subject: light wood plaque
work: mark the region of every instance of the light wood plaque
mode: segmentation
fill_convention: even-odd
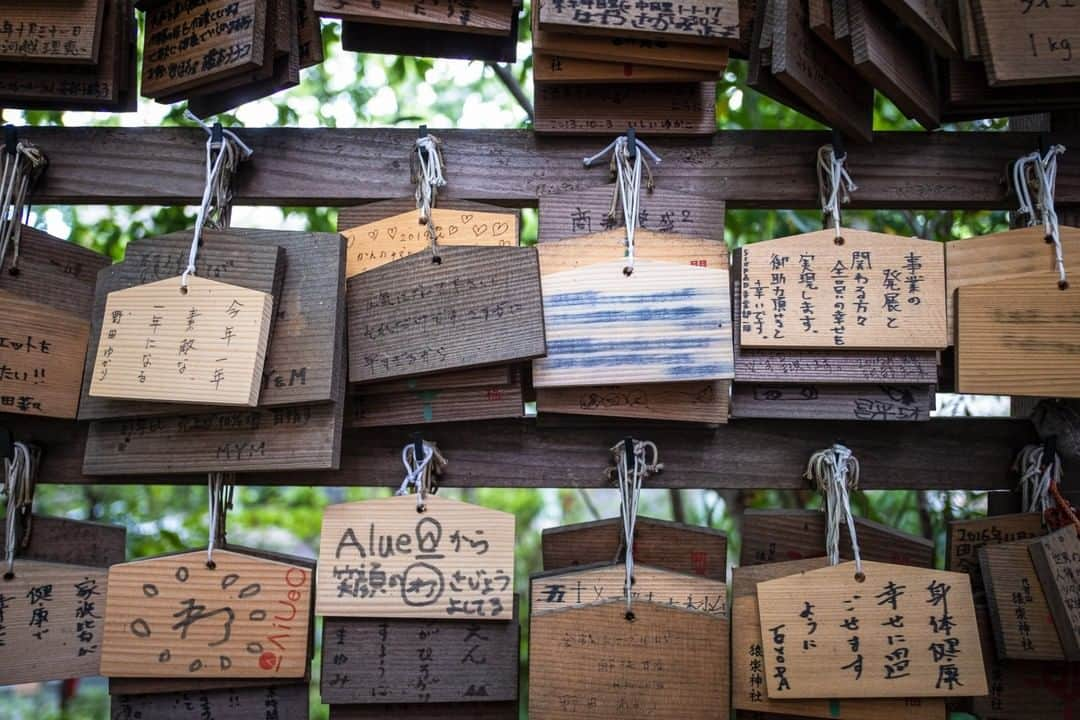
[[[865,577],[858,581],[853,561],[761,583],[757,590],[763,643],[767,696],[772,700],[814,698],[960,697],[986,695],[987,685],[970,582],[964,574],[867,561],[861,565]]]
[[[970,574],[976,594],[984,592],[983,579],[979,564],[979,550],[983,547],[1039,537],[1046,533],[1041,513],[1018,513],[954,521],[948,523],[945,559],[946,569]]]
[[[751,244],[742,248],[738,293],[741,346],[751,348],[938,349],[947,346],[945,310],[945,261],[942,243],[844,228],[840,245],[831,229]]]
[[[1080,80],[1080,6],[1067,2],[1056,1],[1034,2],[1030,6],[1025,2],[1003,2],[999,0],[971,0],[982,53],[990,85],[1028,84]]]
[[[184,293],[178,276],[108,294],[90,392],[91,396],[228,405],[257,405],[271,320],[272,299],[269,294],[192,275]]]
[[[305,676],[308,666],[313,576],[309,568],[226,550],[214,550],[214,569],[208,568],[206,551],[189,552],[119,564],[110,568],[108,582],[110,605],[106,620],[101,668],[103,675],[123,677],[248,678],[272,679]]]
[[[346,276],[349,277],[421,251],[430,251],[429,227],[420,224],[418,211],[410,211],[343,231],[347,244],[347,261]],[[434,224],[438,245],[518,246],[518,216],[514,213],[501,213],[432,208],[429,222]]]
[[[515,518],[511,514],[432,495],[427,496],[424,512],[418,512],[416,496],[409,495],[329,506],[324,513],[318,568],[317,614],[344,617],[433,618],[490,621],[510,620],[513,611]]]
[[[639,4],[627,2],[597,4],[591,0],[547,0],[538,7],[540,28],[560,32],[638,37],[694,43],[728,45],[737,44],[739,37],[739,5],[737,0],[697,0],[692,3],[649,3]]]
[[[511,14],[518,11],[510,0],[471,0],[464,2],[457,0],[315,0],[315,12],[321,16],[342,18],[346,20],[400,27],[410,27],[455,32],[494,35],[508,35],[511,31]]]
[[[1080,540],[1076,527],[1069,525],[1042,538],[1028,546],[1036,572],[1041,582],[1067,660],[1073,662],[1080,661]]]
[[[533,616],[542,613],[612,601],[625,601],[625,564],[603,565],[535,575],[530,580],[530,611]],[[633,573],[632,600],[701,612],[727,620],[727,588],[724,582],[635,563]]]
[[[705,381],[692,382],[650,383],[623,385],[597,385],[593,386],[540,388],[536,390],[537,413],[546,413],[669,420],[715,424],[728,422],[731,381]]]
[[[83,65],[92,65],[99,62],[99,50],[102,45],[101,34],[106,4],[115,0],[35,0],[31,4],[21,0],[3,0],[0,4],[0,25],[4,29],[0,36],[0,60],[6,62],[59,63]]]

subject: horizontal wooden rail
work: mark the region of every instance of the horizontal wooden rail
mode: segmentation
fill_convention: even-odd
[[[1027,419],[945,418],[919,423],[879,423],[846,421],[742,420],[717,428],[581,419],[565,417],[437,425],[423,427],[424,438],[437,442],[449,460],[444,485],[462,487],[610,487],[603,472],[609,460],[608,448],[627,435],[656,442],[665,470],[648,481],[649,487],[798,489],[808,487],[801,477],[811,453],[841,441],[853,449],[862,466],[860,487],[867,489],[1001,490],[1014,488],[1017,480],[1010,467],[1019,449],[1036,438]],[[400,449],[409,440],[408,428],[346,430],[340,470],[239,474],[239,483],[256,485],[395,486],[401,481]],[[85,429],[70,423],[39,421],[16,428],[20,439],[29,439],[46,448],[40,483],[195,484],[206,482],[203,475],[84,476],[81,470]]]
[[[205,132],[196,128],[27,128],[19,130],[47,153],[51,165],[33,200],[39,204],[193,204],[202,195]],[[242,129],[238,132],[256,153],[239,178],[237,204],[336,206],[410,195],[408,154],[417,131],[402,129]],[[849,147],[849,167],[859,186],[850,207],[873,209],[999,209],[1011,207],[1004,179],[1008,162],[1038,147],[1039,134],[1016,132],[893,132],[876,134],[874,144]],[[660,188],[725,199],[732,208],[811,208],[817,206],[816,149],[831,139],[828,133],[805,131],[724,131],[710,138],[645,138],[664,160],[655,170]],[[435,130],[444,143],[448,180],[445,196],[517,206],[535,206],[539,195],[578,190],[608,182],[606,164],[586,170],[581,158],[600,149],[610,137],[543,137],[524,130]],[[1065,156],[1058,178],[1058,206],[1080,205],[1080,162]],[[1080,131],[1055,133],[1052,140],[1080,150]]]

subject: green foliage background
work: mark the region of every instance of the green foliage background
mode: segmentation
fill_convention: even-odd
[[[326,22],[323,27],[327,63],[304,71],[300,86],[261,103],[266,124],[278,126],[402,126],[461,127],[464,110],[490,127],[493,118],[510,118],[503,126],[528,128],[527,116],[489,66],[476,73],[479,63],[444,62],[418,58],[352,54],[341,51],[339,24]],[[206,544],[206,489],[160,485],[131,487],[42,485],[37,492],[37,512],[121,524],[128,529],[128,557],[137,558]],[[228,522],[230,541],[314,556],[324,506],[330,503],[371,497],[388,491],[354,488],[242,487]],[[444,493],[514,513],[518,520],[518,590],[524,590],[528,574],[540,570],[539,535],[541,528],[618,514],[614,491],[475,489]],[[193,207],[37,207],[37,225],[67,225],[71,240],[121,259],[128,241],[190,227],[195,220]],[[643,514],[716,527],[729,533],[732,560],[739,556],[738,514],[743,508],[818,507],[814,492],[644,491]],[[930,538],[942,548],[945,521],[978,512],[984,498],[965,492],[882,492],[857,493],[854,500],[859,515]],[[73,693],[57,683],[0,690],[0,720],[108,718],[108,696],[103,680],[84,680]],[[1005,228],[1003,213],[887,211],[847,213],[846,224],[945,241]],[[723,79],[716,109],[720,130],[813,129],[821,126],[745,87],[743,64],[735,61]],[[818,212],[730,210],[726,222],[726,239],[733,246],[821,227]],[[91,113],[9,112],[5,120],[18,124],[116,126],[123,117]],[[336,228],[336,211],[330,207],[269,210],[264,222],[325,231]],[[875,121],[877,130],[921,131],[879,95]],[[521,22],[520,60],[510,71],[528,95],[532,95],[528,21]],[[169,108],[160,121],[166,125],[184,124],[182,104]],[[312,693],[313,718],[326,718],[328,709],[318,703],[316,665]],[[526,210],[523,231],[526,240],[535,239],[536,214]],[[986,122],[948,130],[998,130],[1004,122]],[[220,119],[230,125],[243,125],[244,111]],[[968,411],[962,402],[944,410],[958,415]],[[144,100],[142,116],[153,114],[151,102]],[[858,162],[854,158],[850,169],[858,181]]]

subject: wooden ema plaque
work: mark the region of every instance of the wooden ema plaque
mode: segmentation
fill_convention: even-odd
[[[579,718],[584,713],[599,720],[638,717],[675,720],[728,717],[729,698],[727,621],[705,613],[645,602],[633,603],[633,621],[626,619],[627,603],[618,601],[542,613],[531,618],[530,635],[529,717],[544,720]]]
[[[498,623],[458,620],[390,620],[370,618],[325,618],[320,692],[323,703],[337,704],[437,703],[501,702],[517,700],[518,695],[519,641],[520,627],[516,619]]]
[[[471,0],[467,2],[443,2],[439,0],[418,0],[414,2],[406,0],[315,0],[315,12],[320,16],[367,23],[492,35],[508,35],[511,30],[511,15],[517,11],[510,0]]]
[[[724,246],[711,240],[692,239],[639,231],[635,238],[636,258],[633,274],[626,276],[625,242],[619,230],[539,245],[543,281],[545,326],[548,337],[548,355],[533,362],[533,383],[537,388],[583,386],[603,381],[611,384],[683,382],[731,378],[734,373],[731,340],[729,284]]]
[[[483,388],[508,385],[514,381],[515,368],[511,366],[491,366],[444,373],[438,373],[395,380],[354,386],[350,391],[354,396],[364,397],[373,395],[394,394],[432,390],[469,388]]]
[[[729,413],[731,384],[728,380],[575,387],[541,388],[536,390],[537,414],[560,413],[564,414],[670,420],[711,424],[727,423]]]
[[[906,26],[910,28],[941,57],[954,57],[959,53],[957,40],[949,26],[947,19],[950,13],[951,0],[883,0],[883,4],[897,16]]]
[[[419,52],[425,57],[433,57],[515,63],[517,58],[518,18],[515,12],[511,20],[511,31],[508,35],[498,36],[414,28],[398,27],[388,34],[385,25],[370,23],[346,22],[342,23],[342,49],[349,51],[367,53],[412,55]]]
[[[1048,602],[1066,659],[1072,662],[1080,661],[1080,538],[1075,527],[1069,525],[1028,545],[1035,569]]]
[[[108,294],[90,395],[147,400],[177,400],[218,405],[257,405],[271,320],[272,297],[268,294],[192,275],[183,289],[179,278],[163,280]]]
[[[594,84],[550,84],[538,82],[534,85],[535,127],[536,133],[567,134],[618,133],[629,127],[643,133],[656,133],[668,135],[712,135],[716,130],[716,82],[686,83],[622,83],[598,87]]]
[[[533,51],[566,57],[605,62],[619,62],[708,71],[718,74],[725,70],[728,62],[728,50],[724,47],[678,42],[657,42],[642,38],[588,36],[542,30],[539,19],[547,0],[538,1],[531,11]],[[615,130],[623,131],[625,127]]]
[[[614,82],[625,83],[638,82],[645,83],[668,82],[704,82],[716,79],[716,73],[711,71],[685,69],[621,62],[610,62],[582,59],[538,52],[533,54],[534,80],[544,83],[609,83]]]
[[[545,353],[545,330],[541,304],[539,265],[534,248],[449,246],[440,248],[438,264],[429,254],[417,253],[348,279],[347,299],[349,310],[349,381],[366,382],[536,358]]]
[[[763,639],[766,693],[770,699],[851,697],[876,698],[899,697],[958,697],[986,695],[987,687],[970,584],[964,574],[867,561],[862,566],[864,577],[856,579],[855,564],[850,562],[757,584],[757,591]]]
[[[834,127],[852,137],[868,142],[872,141],[873,87],[848,69],[843,61],[810,31],[806,0],[767,0],[774,14],[775,22],[771,48],[771,70],[780,83]]]
[[[747,70],[747,84],[755,90],[808,117],[825,124],[825,119],[815,110],[805,103],[774,76],[771,71],[772,59],[772,42],[775,26],[775,8],[769,0],[754,3],[754,17]],[[833,47],[831,40],[828,47]]]
[[[514,542],[514,515],[432,495],[425,498],[425,512],[417,512],[417,498],[410,495],[329,506],[324,515],[319,556],[317,614],[343,617],[420,618],[501,621],[511,619],[513,610]]]
[[[330,705],[330,720],[382,720],[390,715],[399,720],[518,720],[519,716],[518,701],[506,702],[392,704],[384,705]]]
[[[106,622],[101,670],[104,675],[122,677],[251,678],[269,679],[306,676],[308,661],[312,574],[309,568],[226,550],[214,551],[215,568],[208,568],[205,551],[192,552],[131,562],[111,567],[109,574],[110,609]]]
[[[944,67],[943,78],[944,90],[942,119],[949,122],[997,116],[1016,115],[1037,108],[1041,111],[1066,110],[1080,106],[1080,82],[1017,86],[989,86],[983,66],[979,63],[951,60]]]
[[[544,30],[571,33],[613,35],[720,45],[738,44],[739,36],[739,3],[733,0],[695,0],[689,3],[655,4],[636,5],[630,2],[599,5],[589,0],[548,0],[539,6],[539,25]]]
[[[37,0],[30,6],[18,0],[3,0],[0,4],[0,60],[22,62],[47,62],[81,64],[96,64],[99,60],[98,52],[101,42],[101,30],[107,0]]]
[[[744,514],[740,566],[747,566],[820,557],[825,556],[826,514],[818,510],[747,510]],[[855,520],[857,537],[863,559],[931,569],[934,564],[934,543],[928,540],[857,516]],[[840,534],[840,555],[845,559],[853,558],[847,529],[842,526]]]
[[[428,226],[420,225],[418,211],[412,210],[343,231],[347,244],[347,259],[346,276],[350,277],[416,253],[431,252]],[[438,246],[480,245],[517,247],[518,242],[518,217],[515,213],[463,211],[433,207],[429,221],[435,225]]]
[[[355,394],[350,397],[349,427],[372,427],[445,422],[457,422],[505,418],[524,417],[524,401],[521,380],[515,375],[512,381],[484,387],[439,388],[392,393]]]
[[[974,285],[984,285],[1023,276],[1040,276],[1052,285],[1057,283],[1054,246],[1045,242],[1045,229],[1041,226],[1023,228],[945,243],[946,266],[947,312],[950,343],[955,339],[956,293],[961,288]],[[1060,235],[1068,270],[1071,258],[1080,257],[1080,229],[1061,225]]]
[[[998,659],[1003,660],[1064,660],[1065,656],[1047,600],[1029,552],[1029,546],[1039,540],[1033,539],[984,546],[977,551],[993,627]]]
[[[99,674],[103,625],[106,608],[107,572],[105,568],[22,560],[15,563],[14,576],[0,578],[0,677],[5,685],[94,676]]]
[[[725,216],[725,202],[719,199],[660,189],[641,193],[637,229],[658,234],[675,234],[692,238],[700,238],[719,243],[712,251],[706,254],[687,252],[686,262],[707,263],[712,257],[726,266],[726,248],[722,245]],[[538,242],[543,243],[592,235],[599,232],[609,233],[623,227],[624,221],[621,206],[613,216],[609,215],[614,188],[612,184],[583,189],[570,193],[543,194],[539,199]],[[610,238],[624,238],[625,234],[617,233]]]
[[[891,720],[897,716],[912,720],[941,720],[946,717],[944,700],[926,698],[886,699],[770,700],[766,693],[763,660],[766,646],[763,641],[756,588],[760,582],[781,578],[797,573],[827,567],[828,563],[825,557],[734,568],[732,576],[732,704],[741,717],[743,711],[814,718],[849,720]]]
[[[1029,6],[1025,3],[1007,3],[994,0],[971,0],[987,75],[991,85],[1026,84],[1080,80],[1080,54],[1074,48],[1080,47],[1080,8],[1067,2],[1037,2]]]
[[[752,244],[742,249],[740,261],[739,313],[741,346],[751,348],[938,349],[946,346],[944,250],[940,243],[843,228],[843,243],[837,245],[834,230],[826,230]]]
[[[625,564],[606,564],[544,573],[533,575],[530,581],[530,613],[534,616],[543,613],[611,601],[625,601]],[[639,563],[634,564],[632,598],[634,603],[643,602],[701,612],[727,621],[727,587],[722,581],[647,566]]]
[[[35,560],[44,562],[105,568],[124,561],[126,532],[123,527],[34,514],[32,518],[30,535],[25,544],[17,548],[17,568],[20,559]],[[0,555],[4,555],[5,547],[4,538],[0,537]]]
[[[635,529],[634,559],[637,563],[679,573],[698,576],[722,582],[726,579],[727,549],[727,537],[723,532],[709,528],[638,516]],[[542,546],[543,566],[545,571],[598,563],[611,563],[621,558],[624,553],[622,519],[613,518],[546,529],[542,531]]]
[[[1041,513],[1018,513],[966,520],[953,521],[948,524],[946,554],[945,552],[946,569],[970,574],[976,596],[983,591],[984,583],[979,564],[979,550],[985,546],[1031,539],[1045,534]]]
[[[808,0],[808,18],[809,26],[816,36],[824,42],[834,52],[850,64],[854,62],[852,45],[847,36],[838,39],[834,23],[832,3],[828,0]],[[768,41],[771,45],[771,36]]]
[[[160,720],[203,720],[208,717],[217,720],[250,720],[254,718],[277,718],[291,720],[306,720],[309,716],[309,687],[307,682],[263,687],[242,687],[149,694],[120,694],[111,696],[110,720],[130,720],[137,718]]]
[[[1080,397],[1080,285],[1075,283],[1065,290],[1059,289],[1055,279],[1042,275],[1017,277],[984,285],[962,287],[957,291],[956,391],[961,393],[1056,397]]]
[[[786,418],[879,421],[928,421],[936,406],[933,386],[880,385],[752,384],[737,382],[732,385],[732,418]]]
[[[314,6],[315,0],[297,0],[297,24],[299,59],[300,70],[323,63],[324,53],[321,34],[321,23],[315,13]]]
[[[735,365],[737,382],[774,384],[829,385],[840,383],[862,385],[931,385],[937,382],[937,354],[933,351],[889,352],[820,350],[816,351],[790,350],[779,351],[744,348],[739,345],[740,327],[736,325]]]
[[[344,235],[359,226],[379,223],[389,218],[408,213],[412,213],[412,225],[404,227],[407,232],[415,230],[418,222],[418,213],[414,198],[408,197],[371,202],[359,205],[341,207],[338,211],[337,228]],[[460,212],[462,216],[473,215],[464,221],[460,217],[452,223],[458,228],[453,234],[455,240],[462,230],[472,232],[471,222],[486,214],[490,216],[480,221],[489,220],[511,222],[515,228],[520,228],[520,211],[492,204],[450,198],[440,199],[439,205],[431,210]],[[445,244],[459,244],[451,241],[444,225],[441,230],[437,224],[439,242]],[[519,233],[515,232],[513,240],[506,242],[501,232],[498,237],[505,244],[515,246],[519,243]],[[491,237],[491,227],[472,233],[479,237]],[[507,217],[489,217],[495,215]]]

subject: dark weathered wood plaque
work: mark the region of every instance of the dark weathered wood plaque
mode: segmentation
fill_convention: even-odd
[[[538,11],[540,27],[545,30],[589,34],[602,34],[725,45],[738,43],[739,35],[739,3],[735,0],[697,0],[693,3],[649,4],[620,3],[598,4],[589,0],[550,0],[539,5]]]
[[[423,703],[376,705],[330,705],[330,720],[385,720],[388,716],[401,720],[517,720],[519,716],[518,701],[508,702],[437,703]]]
[[[1040,542],[1038,538],[984,546],[977,551],[994,634],[994,644],[999,660],[1026,660],[1065,661],[1065,654],[1044,592],[1029,551],[1030,544]]]
[[[979,549],[985,546],[1031,539],[1045,534],[1041,513],[1016,513],[965,520],[950,521],[947,532],[945,560],[947,569],[967,573],[971,576],[976,596],[985,590],[979,563]]]
[[[534,103],[536,112],[534,127],[537,133],[609,133],[623,131],[629,126],[642,133],[690,135],[713,134],[716,130],[715,104],[716,100],[716,82],[696,83],[626,83],[598,86],[591,84],[559,84],[535,83]]]
[[[484,387],[438,388],[393,393],[355,394],[350,396],[349,427],[371,427],[444,422],[456,422],[503,418],[524,417],[524,402],[521,383],[517,381]]]
[[[315,0],[314,10],[319,16],[398,27],[411,27],[485,35],[505,36],[510,33],[512,14],[517,12],[512,0],[471,0],[467,3],[443,2],[439,0],[420,0],[413,2],[406,0]]]
[[[573,387],[536,388],[537,414],[560,413],[564,414],[668,420],[714,424],[728,422],[731,381],[710,381],[630,384],[626,385],[601,385]]]
[[[1036,572],[1042,584],[1067,661],[1075,662],[1080,661],[1080,540],[1076,526],[1068,525],[1028,545]]]
[[[56,563],[101,567],[107,567],[124,561],[126,533],[125,527],[34,514],[31,521],[30,533],[25,545],[20,546],[16,553],[17,563],[20,558]],[[0,555],[4,554],[6,547],[4,538],[0,536]],[[18,535],[25,537],[21,528]]]
[[[153,719],[158,720],[245,720],[260,718],[279,720],[306,720],[309,716],[309,687],[307,683],[294,683],[286,685],[263,687],[240,687],[209,690],[133,695],[113,695],[111,699],[111,720]]]
[[[514,63],[517,58],[518,15],[516,11],[512,17],[510,33],[503,35],[484,35],[416,28],[397,27],[388,33],[386,26],[373,23],[347,22],[342,23],[342,48],[349,51],[369,53],[412,55],[418,53],[425,57],[432,57]]]
[[[733,418],[789,418],[885,421],[928,421],[935,406],[933,385],[880,385],[864,384],[852,385],[747,383],[735,382],[732,387],[731,411]]]
[[[958,54],[957,40],[947,21],[950,11],[950,6],[956,0],[882,0],[882,4],[891,10],[906,26],[910,28],[939,55],[946,57],[954,57]]]
[[[326,618],[324,624],[321,691],[322,702],[332,704],[440,703],[496,702],[516,700],[518,695],[519,627],[517,620],[497,623],[472,622],[460,620],[395,620],[383,618]]]

